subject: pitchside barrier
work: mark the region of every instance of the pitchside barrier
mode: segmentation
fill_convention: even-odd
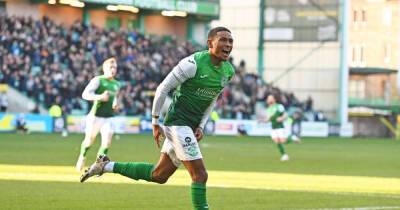
[[[217,135],[237,135],[244,131],[246,135],[253,136],[270,136],[271,130],[271,123],[260,123],[255,120],[227,120],[223,119],[215,122],[215,128],[214,133]],[[301,122],[301,136],[310,137],[327,137],[329,134],[329,124],[326,122]],[[290,134],[292,129],[290,124],[285,122],[285,129],[288,134]]]
[[[29,114],[7,113],[0,113],[0,132],[12,132],[16,130],[17,121],[19,120],[22,123],[24,123],[26,128],[31,132],[40,132],[49,133],[53,131],[53,118],[47,115]]]
[[[34,132],[43,132],[47,133],[54,132],[60,132],[65,127],[64,123],[67,123],[66,127],[70,133],[84,133],[85,129],[85,122],[86,116],[78,115],[69,115],[65,120],[61,118],[53,118],[47,115],[30,114],[0,113],[0,132],[11,132],[15,131],[17,119],[22,119],[25,123],[29,131]],[[255,120],[243,120],[221,119],[215,122],[210,121],[206,124],[205,131],[207,134],[222,135],[238,135],[261,136],[270,136],[271,130],[271,123],[261,123]],[[330,124],[327,122],[301,122],[300,135],[306,137],[325,137],[333,135],[335,136],[350,137],[353,135],[353,127],[351,123],[346,124],[342,126],[335,124]],[[151,133],[152,129],[151,121],[137,117],[118,116],[111,118],[115,133],[126,134]],[[288,134],[290,134],[292,130],[290,123],[285,123],[285,128]]]
[[[117,116],[112,118],[111,119],[113,128],[115,133],[124,134],[135,134],[140,133],[140,121],[141,123],[140,117],[133,117]],[[69,132],[78,133],[84,133],[85,131],[85,126],[86,116],[71,115],[67,117],[67,128]]]

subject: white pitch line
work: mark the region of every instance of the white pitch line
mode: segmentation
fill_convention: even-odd
[[[374,207],[358,207],[340,208],[329,208],[311,209],[291,209],[294,210],[378,210],[395,209],[400,209],[400,206],[376,206]]]
[[[400,199],[400,195],[381,194],[377,193],[354,192],[338,192],[324,191],[304,190],[290,189],[284,188],[278,189],[280,188],[257,187],[248,187],[244,186],[240,187],[235,187],[226,185],[211,184],[207,184],[208,187],[223,188],[234,188],[239,189],[260,190],[281,191],[299,192],[308,193],[319,193],[335,195],[350,196],[366,197],[383,198],[387,198]],[[315,209],[302,209],[305,210],[317,210]],[[142,184],[142,183],[138,183],[138,184]],[[143,184],[147,184],[145,183],[143,183]]]
[[[370,193],[364,193],[358,194],[360,193],[344,192],[328,192],[327,194],[344,195],[361,195],[365,197],[374,197],[389,198],[400,199],[400,196],[384,194]]]

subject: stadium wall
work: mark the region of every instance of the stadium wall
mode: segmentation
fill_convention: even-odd
[[[353,132],[354,136],[361,137],[393,137],[393,135],[387,127],[380,121],[380,117],[383,117],[381,116],[378,115],[374,116],[350,116],[349,120],[353,125]]]
[[[99,27],[105,27],[106,25],[107,18],[119,18],[121,21],[121,27],[124,28],[128,28],[129,21],[133,20],[137,21],[140,17],[136,14],[129,13],[125,12],[111,12],[106,10],[96,9],[91,9],[90,11],[89,9],[89,14],[91,23]]]
[[[375,74],[351,75],[349,85],[349,90],[353,97],[361,99],[382,99],[397,100],[400,98],[398,88],[400,81],[395,79],[396,71],[389,76],[384,73],[379,73],[379,69],[384,70],[400,70],[400,15],[400,1],[381,1],[353,0],[351,6],[351,15],[349,27],[349,39],[350,43],[349,50],[349,67],[360,69],[360,72],[375,69]]]
[[[393,74],[384,74],[382,75],[351,75],[350,80],[349,97],[354,98],[380,99],[381,98],[389,101],[393,98],[391,96],[393,93],[397,95],[396,85],[397,75]]]
[[[272,83],[285,90],[293,93],[301,100],[306,100],[309,95],[314,99],[314,106],[316,110],[322,110],[331,119],[336,117],[337,109],[339,106],[339,74],[340,46],[338,42],[330,42],[322,44],[317,42],[307,42],[303,43],[297,42],[266,42],[264,46],[264,66],[265,64],[264,77],[265,81]],[[291,72],[286,72],[291,68],[294,68]]]
[[[301,100],[306,100],[310,95],[314,100],[314,109],[324,111],[330,119],[336,117],[337,109],[339,102],[339,66],[340,46],[338,41],[324,43],[319,49],[302,61],[299,65],[294,65],[306,55],[321,44],[318,42],[264,42],[264,78],[266,82],[274,82],[278,76],[285,73],[293,65],[295,69],[283,76],[281,80],[278,81],[274,84],[283,90],[292,92]],[[238,63],[242,59],[246,61],[246,71],[257,73],[258,56],[259,22],[259,14],[260,0],[254,0],[243,1],[239,0],[221,0],[221,9],[220,20],[212,22],[212,26],[224,25],[231,29],[235,40],[232,55],[235,59],[234,63]]]
[[[350,66],[355,67],[377,67],[393,69],[398,69],[400,64],[399,54],[400,50],[399,46],[400,42],[400,1],[397,0],[387,1],[352,0],[352,4],[349,39],[350,41],[350,50],[349,54],[352,55],[350,61]]]
[[[39,5],[35,4],[31,4],[29,0],[11,0],[13,1],[7,0],[6,3],[6,9],[7,13],[11,16],[13,15],[29,17],[36,19],[40,18],[41,16],[39,9]]]
[[[248,0],[244,1],[240,0],[221,0],[220,19],[215,21],[211,22],[212,27],[219,26],[224,26],[229,28],[232,32],[234,40],[234,47],[232,53],[234,60],[234,64],[239,64],[240,60],[244,60],[246,63],[246,71],[256,73],[257,71],[257,57],[258,53],[257,49],[258,45],[259,15],[259,0]]]
[[[178,36],[179,37],[186,37],[187,25],[187,20],[183,18],[167,18],[160,15],[147,15],[149,16],[145,16],[145,25],[146,33],[154,34],[159,35],[171,35],[173,34]]]
[[[48,17],[55,22],[59,24],[71,25],[75,22],[78,21],[82,21],[83,13],[81,9],[73,7],[60,5],[54,6],[55,5],[40,4],[39,7],[39,11],[40,17],[46,16]]]

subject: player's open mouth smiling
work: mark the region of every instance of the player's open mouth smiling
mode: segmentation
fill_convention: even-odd
[[[224,55],[229,56],[230,52],[230,50],[222,50],[222,51]]]

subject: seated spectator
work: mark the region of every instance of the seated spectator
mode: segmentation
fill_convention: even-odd
[[[6,92],[0,92],[0,112],[6,112],[8,107],[8,100]]]
[[[28,129],[26,125],[26,120],[24,115],[23,114],[19,114],[17,117],[16,122],[16,132],[28,133]]]

